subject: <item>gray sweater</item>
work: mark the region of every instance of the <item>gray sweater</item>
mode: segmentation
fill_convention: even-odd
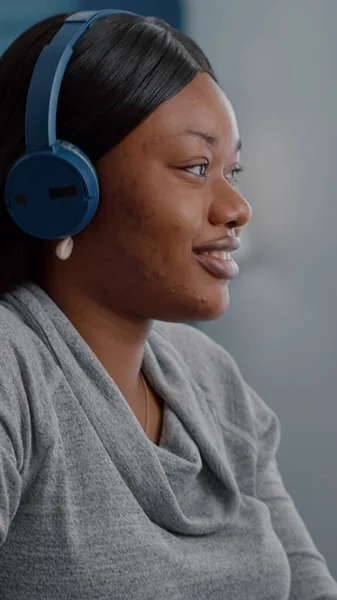
[[[0,599],[10,600],[337,600],[337,586],[283,485],[275,457],[281,436],[277,416],[244,381],[232,357],[204,334],[187,325],[156,322],[146,343],[143,367],[150,384],[165,401],[163,430],[158,447],[148,439],[124,397],[88,345],[49,296],[37,284],[27,282],[0,298]]]

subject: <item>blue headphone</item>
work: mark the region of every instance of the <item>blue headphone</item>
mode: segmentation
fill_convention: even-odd
[[[93,165],[86,155],[77,147],[65,141],[56,140],[56,115],[58,98],[63,75],[71,57],[74,44],[97,19],[115,13],[134,14],[124,10],[110,10],[78,12],[67,18],[61,28],[49,44],[44,47],[35,65],[28,92],[25,117],[25,138],[26,152],[12,167],[7,178],[4,192],[6,205],[12,219],[24,231],[34,237],[43,239],[56,240],[77,234],[89,224],[97,209],[99,201],[99,185],[97,175]]]

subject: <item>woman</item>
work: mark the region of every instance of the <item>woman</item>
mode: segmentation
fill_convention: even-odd
[[[215,319],[224,313],[229,303],[228,283],[238,270],[229,253],[239,247],[239,231],[250,220],[251,208],[234,186],[240,168],[240,141],[234,113],[202,51],[187,37],[157,19],[121,14],[101,18],[79,39],[63,79],[57,113],[58,137],[77,145],[95,165],[101,192],[98,209],[88,226],[71,238],[43,240],[27,234],[12,220],[4,201],[4,185],[10,169],[25,149],[24,122],[28,86],[37,57],[61,27],[67,15],[58,15],[33,26],[12,44],[0,61],[1,202],[0,231],[0,333],[1,337],[0,412],[0,595],[3,600],[106,599],[234,600],[337,599],[337,586],[284,487],[275,460],[280,438],[279,419],[243,380],[231,356],[211,339],[182,322]]]

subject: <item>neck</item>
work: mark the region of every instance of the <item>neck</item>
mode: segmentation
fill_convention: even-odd
[[[42,286],[71,322],[111,376],[125,398],[135,404],[137,403],[137,398],[142,397],[142,383],[140,377],[140,373],[144,352],[144,346],[152,326],[153,321],[130,318],[117,314],[103,304],[69,282],[62,285],[56,284],[55,280],[51,281],[45,280]]]

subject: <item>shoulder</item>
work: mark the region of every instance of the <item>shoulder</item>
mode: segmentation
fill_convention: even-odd
[[[5,372],[7,375],[11,372],[19,372],[25,361],[29,363],[34,359],[32,333],[29,329],[16,313],[1,302],[0,303],[0,355],[2,371],[2,376]]]
[[[49,382],[53,381],[53,388],[58,382],[62,373],[56,373],[60,370],[51,357],[45,345],[38,335],[25,323],[20,314],[4,301],[0,299],[0,362],[1,366],[0,379],[3,383],[5,379],[7,386],[11,385],[17,389],[24,388],[28,396],[30,392],[36,396],[39,392],[45,392],[48,388]],[[54,376],[50,377],[52,371]]]
[[[48,448],[54,443],[57,435],[57,425],[52,403],[55,390],[61,379],[61,374],[42,341],[34,332],[7,303],[0,299],[0,453],[15,465],[22,478],[23,491],[42,464]]]

